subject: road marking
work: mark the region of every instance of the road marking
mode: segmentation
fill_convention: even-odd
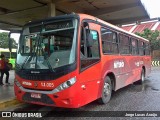
[[[152,61],[152,66],[160,66],[160,61]]]

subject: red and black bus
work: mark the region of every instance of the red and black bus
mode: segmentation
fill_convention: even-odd
[[[29,103],[60,107],[73,108],[77,108],[96,100],[103,104],[109,102],[112,92],[137,81],[141,83],[143,82],[145,77],[151,72],[151,61],[149,41],[136,35],[125,31],[117,27],[90,15],[82,14],[71,14],[69,15],[58,16],[46,19],[28,23],[23,28],[18,46],[15,73],[15,85],[14,83],[15,94],[18,100]]]

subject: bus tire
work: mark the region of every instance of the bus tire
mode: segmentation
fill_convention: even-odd
[[[141,77],[139,81],[140,84],[143,84],[145,79],[145,72],[143,68],[141,72]]]
[[[142,85],[144,82],[145,77],[145,73],[144,69],[142,69],[140,79],[133,84],[138,85]]]
[[[98,99],[98,102],[101,104],[105,104],[109,102],[111,98],[112,90],[112,85],[111,80],[109,76],[107,76],[104,81],[102,92],[101,94],[101,98]]]

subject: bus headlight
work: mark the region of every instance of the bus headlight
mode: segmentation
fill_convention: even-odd
[[[61,91],[70,87],[76,83],[76,77],[74,77],[66,81],[60,85],[56,88],[57,92]]]
[[[15,82],[16,86],[20,87],[21,85],[15,77],[14,84]]]

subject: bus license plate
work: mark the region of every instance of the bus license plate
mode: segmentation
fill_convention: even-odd
[[[31,93],[31,97],[34,98],[39,98],[40,99],[41,98],[41,94],[39,93]]]

